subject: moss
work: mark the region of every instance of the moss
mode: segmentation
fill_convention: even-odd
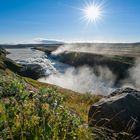
[[[125,56],[113,55],[115,56],[110,56],[109,58],[115,61],[117,61],[121,63],[132,65],[134,65],[135,61],[135,58],[133,57],[129,57]]]

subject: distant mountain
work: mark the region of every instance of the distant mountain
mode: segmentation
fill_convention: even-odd
[[[49,44],[47,45],[56,44],[64,44],[64,42],[55,40],[51,40],[43,39],[36,39],[35,42],[41,44]]]
[[[36,39],[35,38],[34,43],[30,44],[0,44],[0,48],[28,48],[43,47],[59,47],[59,46],[64,44],[64,42],[60,41],[53,40],[41,39]]]

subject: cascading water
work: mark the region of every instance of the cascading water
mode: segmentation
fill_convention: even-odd
[[[10,49],[6,50],[11,53],[10,54],[6,56],[14,60],[18,63],[25,64],[37,64],[41,66],[44,71],[45,69],[45,77],[38,79],[41,82],[53,84],[68,89],[82,93],[91,92],[89,93],[98,94],[107,95],[113,91],[116,89],[113,87],[114,83],[116,77],[114,75],[108,68],[104,67],[100,67],[99,69],[100,75],[97,76],[93,71],[93,67],[92,69],[88,67],[83,67],[75,68],[71,66],[60,62],[56,59],[53,59],[49,57],[43,52],[37,50],[33,50],[29,48],[24,48],[26,49]]]
[[[15,61],[20,64],[36,64],[40,65],[45,72],[46,74],[46,76],[53,74],[60,73],[64,73],[66,69],[71,67],[71,66],[60,62],[56,60],[52,60],[54,59],[48,57],[45,53],[37,50],[33,50],[29,48],[24,48],[26,49],[7,49],[7,50],[10,54],[7,55],[7,57]]]

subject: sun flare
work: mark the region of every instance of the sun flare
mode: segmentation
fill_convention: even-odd
[[[87,21],[89,23],[95,23],[102,18],[103,13],[103,9],[102,4],[99,4],[93,2],[87,3],[85,7],[85,8],[82,9],[84,17],[83,15],[83,19]]]

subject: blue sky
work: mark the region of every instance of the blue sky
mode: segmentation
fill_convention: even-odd
[[[104,1],[103,11],[103,15],[102,20],[97,23],[98,24],[93,23],[87,26],[87,22],[81,20],[84,14],[77,8],[84,8],[86,3],[91,0],[0,0],[0,43],[23,43],[30,42],[37,38],[41,38],[52,39],[67,41],[92,41],[115,42],[140,42],[140,0],[95,0],[99,3]]]

